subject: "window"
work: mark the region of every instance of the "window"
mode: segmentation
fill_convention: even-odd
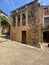
[[[30,10],[28,12],[28,24],[32,24],[33,22],[33,12],[34,11]]]
[[[48,12],[48,8],[44,8],[44,13],[47,13]]]
[[[25,20],[26,17],[24,12],[22,15],[22,20]]]
[[[33,16],[33,11],[31,10],[32,11],[28,11],[28,18],[32,18]]]
[[[31,11],[31,17],[33,17],[33,11]]]
[[[18,15],[18,19],[17,26],[20,26],[20,15]]]
[[[30,11],[28,11],[28,18],[31,18],[30,13]]]
[[[49,25],[49,17],[44,17],[44,25],[45,27]]]
[[[26,17],[24,12],[22,15],[22,25],[26,25]]]
[[[17,26],[16,25],[16,18],[17,17],[13,16],[13,27]]]

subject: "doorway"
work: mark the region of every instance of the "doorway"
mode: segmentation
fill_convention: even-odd
[[[26,44],[26,31],[22,31],[22,43],[25,44]]]
[[[43,39],[45,42],[49,42],[49,31],[45,31],[47,32],[43,32]]]

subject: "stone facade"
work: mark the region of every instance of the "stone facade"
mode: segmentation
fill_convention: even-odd
[[[42,28],[43,28],[43,20],[42,20],[43,16],[45,16],[44,12],[43,12],[44,8],[47,8],[48,6],[41,6],[39,5],[38,0],[34,0],[34,1],[28,4],[27,4],[11,12],[11,32],[10,33],[11,33],[10,37],[13,40],[17,41],[17,42],[20,42],[23,43],[22,41],[24,41],[25,40],[26,41],[26,44],[29,44],[29,45],[35,45],[35,46],[40,47],[40,45],[39,42],[42,42],[43,41],[43,35],[42,34],[43,34],[43,31],[42,31],[43,29]],[[26,37],[25,37],[25,32],[26,32]],[[23,40],[24,37],[24,40]],[[44,15],[43,14],[44,14]],[[48,15],[48,14],[47,15]],[[26,40],[25,39],[26,39]]]
[[[49,6],[45,6],[47,5],[43,6],[40,6],[39,11],[39,15],[40,19],[39,17],[40,21],[41,33],[40,35],[42,43],[43,42],[44,42],[43,36],[44,38],[43,33],[44,32],[49,31],[48,27],[49,29],[48,25],[49,27],[49,20],[47,21],[47,23],[45,23],[44,18],[47,17],[48,17],[48,19],[49,19],[49,11]],[[47,26],[44,25],[47,24]]]
[[[0,10],[0,34],[7,33],[9,31],[8,26],[9,24],[10,26],[10,22],[7,14]]]

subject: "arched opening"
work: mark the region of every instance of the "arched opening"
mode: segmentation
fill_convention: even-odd
[[[49,31],[45,31],[44,33],[43,31],[43,39],[45,42],[49,42]]]
[[[1,28],[1,34],[3,34],[7,36],[7,37],[10,36],[10,25],[6,20],[2,20],[1,22],[1,26],[2,30]]]

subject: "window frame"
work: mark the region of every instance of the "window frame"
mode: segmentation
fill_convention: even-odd
[[[48,11],[48,7],[44,8],[44,13],[47,13]]]
[[[25,26],[26,24],[26,15],[24,11],[22,14],[22,26]],[[23,19],[23,13],[25,15]]]
[[[29,19],[33,18],[33,10],[31,9],[32,10],[28,10],[28,17]],[[31,15],[31,13],[32,13],[32,14]],[[29,16],[29,14],[30,14],[30,15]]]
[[[25,20],[26,18],[26,17],[25,13],[22,13],[22,20]],[[24,19],[23,17],[24,14]]]
[[[43,29],[45,27],[44,20],[45,17],[49,17],[49,15],[45,16],[43,16]]]
[[[14,14],[13,19],[13,27],[17,26],[16,25],[16,16]]]
[[[18,21],[17,22],[17,26],[20,26],[20,14],[17,15]]]

